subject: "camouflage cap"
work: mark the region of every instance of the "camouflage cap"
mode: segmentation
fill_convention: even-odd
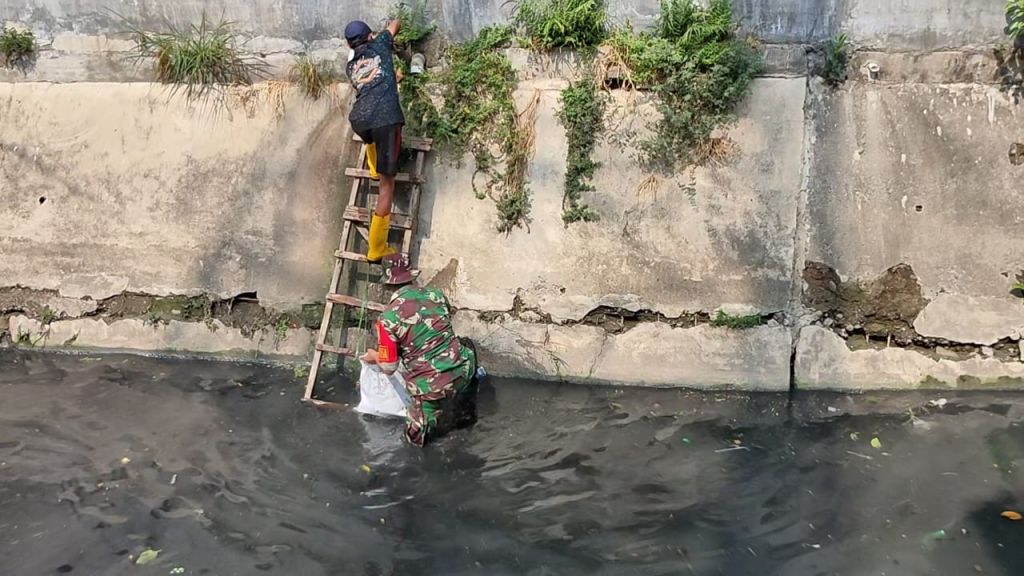
[[[393,254],[384,257],[381,262],[384,269],[381,282],[386,285],[402,285],[407,284],[415,280],[419,275],[419,271],[411,269],[408,257],[403,254]]]

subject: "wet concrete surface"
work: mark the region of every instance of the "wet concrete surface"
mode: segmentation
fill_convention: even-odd
[[[571,386],[515,381],[492,381],[481,394],[481,422],[422,451],[401,444],[398,425],[365,420],[352,412],[319,411],[300,403],[302,381],[289,370],[262,366],[121,356],[78,356],[0,351],[0,575],[58,574],[511,575],[1014,575],[1024,574],[1024,523],[1001,519],[1000,512],[1023,508],[1024,396],[1004,393],[822,394],[741,394]],[[330,383],[343,400],[355,400],[350,384],[340,379]],[[145,549],[161,550],[150,565],[133,564]]]

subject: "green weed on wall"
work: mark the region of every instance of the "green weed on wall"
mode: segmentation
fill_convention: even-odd
[[[498,231],[505,233],[528,224],[530,207],[529,194],[525,180],[526,166],[532,150],[532,125],[516,111],[513,95],[517,82],[516,73],[503,49],[510,44],[513,34],[511,27],[485,27],[473,41],[451,46],[446,55],[449,65],[437,74],[423,74],[408,78],[401,83],[402,99],[409,131],[431,137],[457,159],[469,152],[475,161],[474,190],[478,198],[493,198],[498,208]],[[440,105],[435,105],[431,95],[436,89]]]
[[[629,84],[652,91],[657,97],[657,109],[661,116],[654,127],[654,135],[640,144],[643,158],[650,166],[670,171],[709,159],[720,149],[712,139],[714,129],[733,122],[736,107],[747,94],[753,77],[761,68],[761,60],[751,45],[737,37],[730,0],[712,0],[707,8],[700,8],[691,0],[662,0],[660,17],[653,33],[639,33],[626,29],[615,32],[608,41],[612,54],[625,65]]]
[[[515,4],[514,21],[536,49],[545,50],[562,47],[577,48],[596,46],[604,40],[607,34],[607,14],[604,0],[520,0]]]
[[[592,75],[587,75],[562,91],[560,99],[561,107],[558,113],[558,118],[566,130],[568,148],[563,203],[563,220],[567,225],[572,222],[597,220],[598,214],[583,201],[585,194],[596,191],[591,182],[599,165],[592,157],[598,141],[604,130],[604,118],[608,97],[604,91],[598,88]]]

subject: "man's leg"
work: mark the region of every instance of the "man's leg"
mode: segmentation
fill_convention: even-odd
[[[370,226],[369,237],[369,247],[367,255],[368,260],[372,262],[380,261],[384,256],[395,252],[387,244],[390,227],[390,218],[395,191],[395,176],[398,172],[401,147],[401,124],[374,130],[374,139],[377,147],[378,161],[378,171],[380,175],[379,194]]]
[[[433,401],[425,401],[413,396],[412,402],[407,411],[407,422],[405,430],[406,439],[413,445],[423,447],[431,437],[435,435],[438,428],[439,402]]]
[[[460,337],[459,339],[462,349],[462,354],[465,361],[462,377],[456,382],[455,409],[455,427],[460,428],[473,425],[477,419],[477,408],[476,401],[480,383],[476,375],[478,363],[475,343],[468,338]]]
[[[366,162],[371,179],[375,180],[379,180],[379,175],[377,171],[377,151],[372,129],[365,131],[356,131],[356,133],[366,145]]]
[[[376,145],[373,143],[367,143],[366,148],[366,158],[371,180],[379,180],[380,176],[377,169],[377,156]]]

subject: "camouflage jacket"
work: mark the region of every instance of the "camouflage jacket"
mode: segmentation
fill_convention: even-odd
[[[379,318],[380,328],[388,333],[398,345],[398,353],[405,367],[405,377],[408,383],[416,383],[419,390],[430,389],[430,396],[450,390],[454,381],[463,374],[467,355],[455,334],[451,322],[450,304],[440,289],[405,286],[395,292],[388,307]]]

